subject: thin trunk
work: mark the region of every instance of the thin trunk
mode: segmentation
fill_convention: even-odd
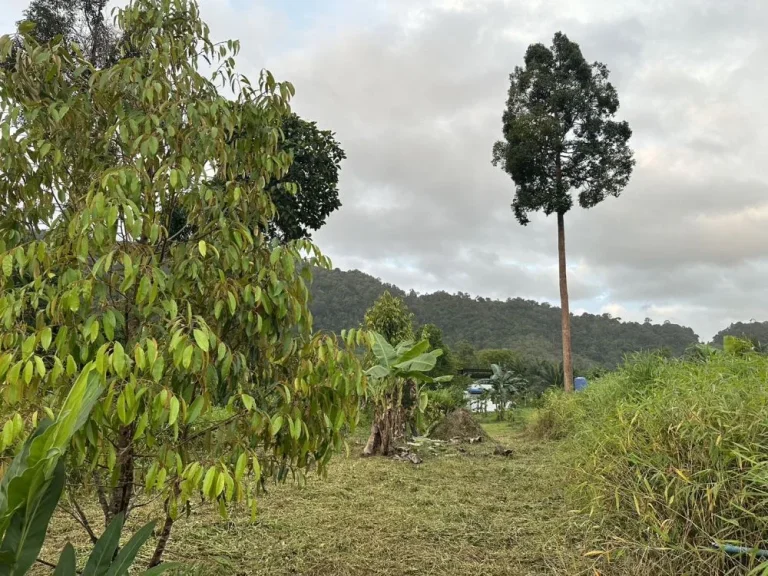
[[[148,565],[148,569],[160,564],[164,552],[169,539],[174,520],[173,520],[169,512],[167,513],[165,521],[152,557]]]
[[[566,392],[573,392],[573,375],[571,341],[570,317],[567,279],[565,241],[564,216],[562,212],[557,212],[558,236],[559,278],[561,303],[562,321],[563,368],[564,384],[564,388]]]
[[[117,463],[119,467],[119,472],[118,481],[112,491],[110,502],[109,517],[105,518],[107,526],[117,514],[122,512],[127,520],[130,504],[133,493],[134,469],[134,450],[132,442],[132,438],[134,430],[132,425],[121,427],[116,448],[118,452],[117,457]]]

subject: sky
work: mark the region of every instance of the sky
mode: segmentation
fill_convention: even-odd
[[[239,70],[254,78],[263,67],[297,87],[293,110],[335,132],[349,158],[343,163],[340,185],[341,208],[313,238],[339,269],[359,269],[408,290],[461,292],[501,299],[522,297],[559,304],[555,219],[536,215],[526,228],[517,223],[510,208],[515,186],[506,174],[491,164],[491,147],[501,136],[501,120],[510,74],[532,42],[550,43],[555,32],[562,31],[579,44],[587,60],[606,63],[621,100],[618,118],[629,121],[637,165],[626,191],[592,209],[575,208],[565,216],[571,311],[612,314],[625,320],[668,320],[690,326],[705,341],[733,321],[768,320],[768,173],[764,168],[768,146],[768,73],[768,1],[755,0],[325,0],[201,0],[202,13],[215,39],[240,39]],[[0,30],[9,31],[27,3],[22,0],[0,0]]]

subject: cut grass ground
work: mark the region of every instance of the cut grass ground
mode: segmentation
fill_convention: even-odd
[[[214,508],[199,507],[176,524],[165,558],[197,566],[182,573],[218,576],[287,575],[493,575],[594,574],[591,564],[584,558],[575,516],[567,510],[554,461],[555,444],[534,442],[519,432],[519,426],[485,420],[483,425],[493,438],[514,451],[512,459],[493,455],[493,443],[450,448],[436,454],[422,448],[423,463],[419,465],[382,458],[359,459],[362,442],[356,439],[350,459],[340,456],[333,461],[327,481],[313,476],[304,488],[289,484],[273,487],[260,498],[259,518],[253,525],[244,514],[223,522]],[[65,516],[59,516],[43,556],[52,561],[66,539],[76,537],[87,548],[79,530]],[[158,512],[143,509],[131,523],[135,526]]]

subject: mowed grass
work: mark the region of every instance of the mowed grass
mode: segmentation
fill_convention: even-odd
[[[515,452],[512,458],[493,455],[494,444],[452,446],[434,452],[424,447],[419,452],[425,461],[419,465],[383,458],[361,459],[362,438],[354,439],[351,457],[337,456],[325,480],[312,476],[304,488],[289,484],[272,487],[260,500],[259,518],[253,524],[245,511],[224,522],[213,508],[197,507],[189,518],[181,518],[175,526],[165,559],[185,562],[184,574],[240,576],[261,575],[458,575],[595,574],[585,558],[576,516],[567,510],[554,456],[556,444],[532,441],[519,432],[520,425],[485,421],[484,426],[492,437]],[[51,543],[44,552],[45,559],[53,560],[67,537],[87,547],[81,533],[65,516],[59,516],[51,532]],[[158,512],[141,508],[131,522],[134,527]],[[148,545],[142,552],[145,559],[151,552]]]

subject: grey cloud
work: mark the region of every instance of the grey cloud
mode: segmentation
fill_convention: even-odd
[[[362,32],[354,30],[275,59],[275,65],[298,86],[297,110],[336,130],[349,155],[342,172],[342,208],[317,235],[317,242],[340,263],[363,269],[408,288],[460,290],[500,298],[519,296],[557,300],[554,221],[539,216],[526,228],[518,226],[508,208],[514,192],[512,181],[490,165],[490,145],[498,138],[509,73],[521,61],[528,42],[548,42],[559,28],[581,44],[587,58],[607,63],[622,100],[621,115],[632,123],[638,162],[633,181],[620,199],[611,199],[591,211],[573,210],[567,220],[572,297],[577,305],[596,312],[609,301],[641,314],[643,306],[690,322],[705,336],[743,310],[750,315],[761,312],[740,301],[762,277],[750,262],[763,258],[768,232],[759,210],[768,200],[768,183],[758,159],[764,154],[766,113],[756,98],[768,88],[761,66],[768,51],[761,33],[768,19],[761,1],[624,3],[581,1],[575,9],[563,10],[565,3],[551,0],[541,3],[465,2],[462,10],[442,9],[423,3],[417,17],[412,17],[412,3],[387,2],[389,19]],[[713,312],[704,321],[701,309]]]
[[[227,0],[203,0],[202,9],[216,39],[239,37],[243,48],[238,62],[251,77],[264,65],[297,87],[296,111],[335,131],[349,156],[343,165],[341,188],[343,206],[315,238],[337,266],[360,268],[406,289],[463,291],[498,298],[522,296],[557,302],[555,221],[538,215],[526,228],[516,224],[510,209],[515,187],[508,177],[490,164],[491,145],[498,139],[509,74],[520,63],[529,42],[548,42],[558,29],[580,43],[587,59],[606,62],[621,98],[620,117],[630,121],[638,163],[631,183],[622,195],[591,210],[574,209],[566,219],[572,307],[598,312],[602,309],[625,310],[624,319],[665,318],[689,324],[706,339],[731,320],[768,319],[768,301],[762,296],[768,283],[768,177],[765,173],[768,113],[763,101],[768,85],[764,69],[768,53],[768,4],[762,0],[653,0],[545,0],[508,2],[501,0],[382,0],[375,3],[335,0],[312,28],[300,27],[274,2],[234,3]],[[26,1],[11,0],[19,15]]]

